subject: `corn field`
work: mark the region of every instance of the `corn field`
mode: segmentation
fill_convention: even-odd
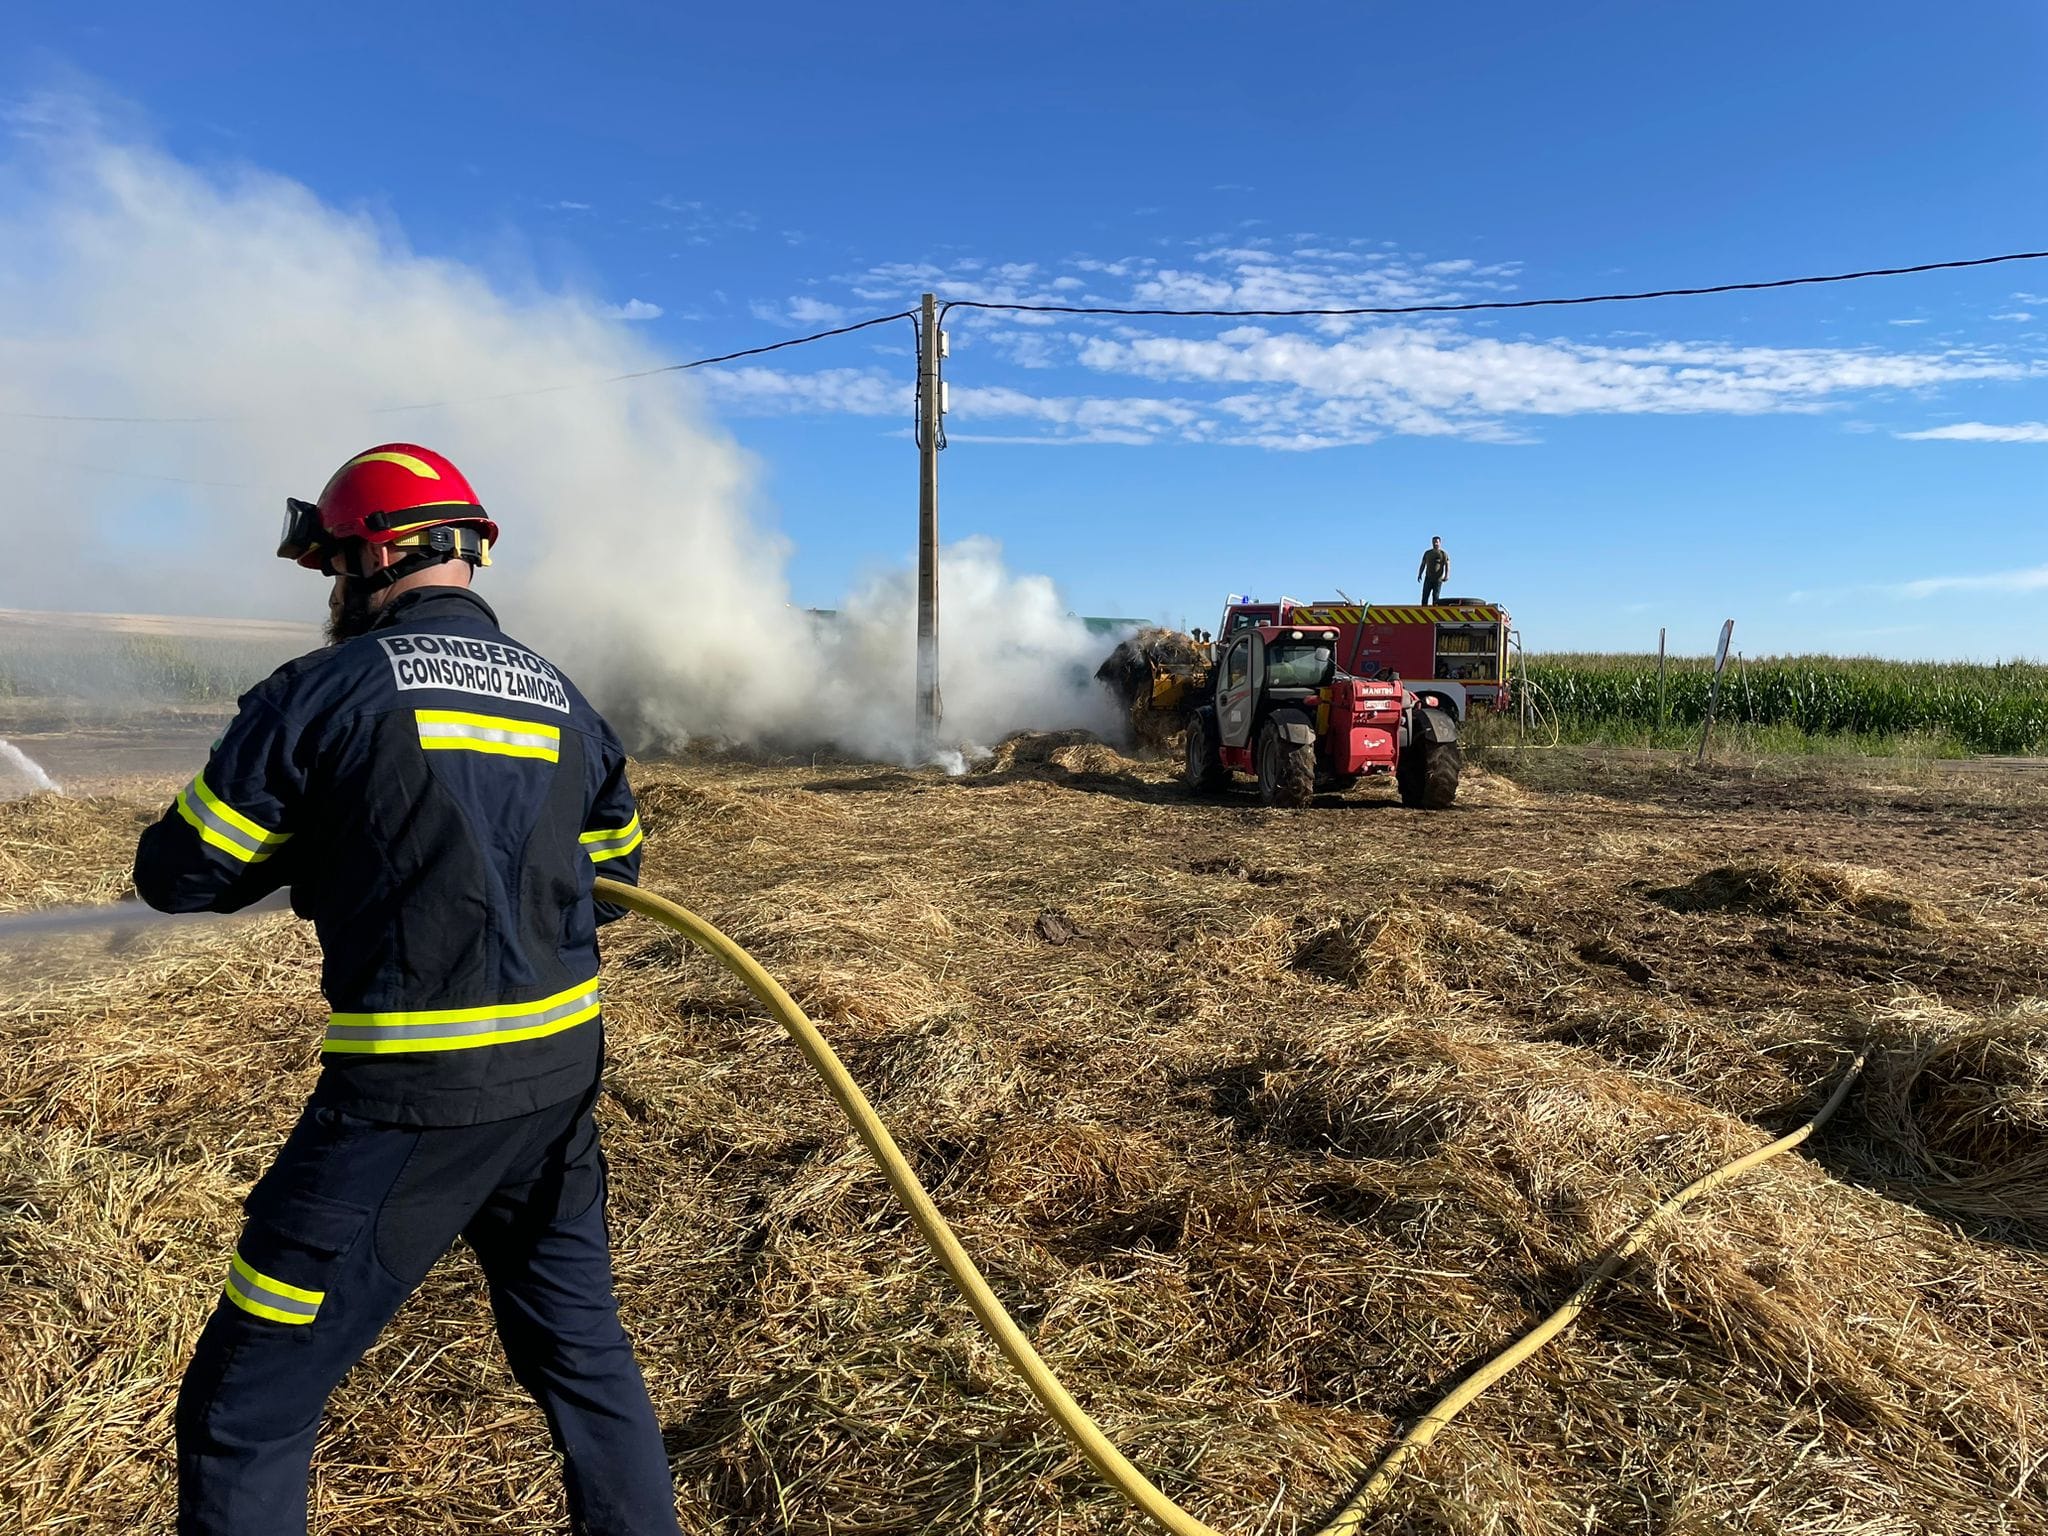
[[[2048,755],[2048,665],[2020,661],[1984,664],[1802,656],[1729,661],[1721,686],[1717,717],[1731,726],[1788,728],[1811,738],[1919,738],[1974,754]],[[1616,734],[1653,738],[1658,731],[1698,731],[1705,714],[1712,671],[1709,658],[1668,658],[1661,714],[1656,657],[1630,654],[1539,654],[1529,657],[1523,671],[1568,738]]]

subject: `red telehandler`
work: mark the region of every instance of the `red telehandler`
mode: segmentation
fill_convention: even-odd
[[[1185,782],[1195,792],[1221,790],[1234,772],[1256,775],[1263,805],[1306,807],[1319,787],[1342,792],[1367,775],[1392,773],[1403,804],[1432,810],[1448,808],[1455,800],[1461,765],[1457,726],[1449,711],[1414,695],[1399,680],[1348,676],[1338,665],[1340,630],[1266,623],[1240,627],[1224,639],[1212,676],[1199,682],[1185,728]]]

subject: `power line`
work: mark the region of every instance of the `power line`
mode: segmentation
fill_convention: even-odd
[[[1373,317],[1536,309],[1768,290],[1997,265],[2007,263],[2048,259],[2048,251],[2027,251],[1976,258],[1841,273],[1693,287],[1569,297],[1409,305],[1279,309],[1077,306],[1037,303],[960,300],[947,301],[944,309],[1135,317],[1292,318],[1360,316]]]
[[[629,381],[688,370],[770,353],[852,333],[901,320],[916,324],[916,311],[906,310],[746,349],[591,380],[561,383],[487,395],[374,408],[364,411],[363,415],[386,415],[500,401]],[[108,424],[223,424],[263,419],[248,415],[175,416],[119,416],[0,411],[0,419]]]
[[[759,355],[851,333],[899,320],[909,320],[915,328],[919,313],[913,309],[867,319],[800,337],[724,354],[617,376],[608,382],[628,380],[669,372],[682,371]]]
[[[1267,318],[1374,317],[1526,310],[1782,289],[2048,259],[2046,250],[1791,278],[1567,297],[1407,305],[1280,308],[1199,308],[1091,306],[961,299],[944,302],[940,318],[953,309],[1116,317]],[[904,320],[917,327],[918,312],[906,309],[754,347],[585,381],[574,381],[492,394],[373,408],[360,414],[375,416],[480,404],[630,381],[760,356]],[[0,411],[0,419],[101,424],[222,424],[263,419],[248,415],[172,416],[130,416]]]

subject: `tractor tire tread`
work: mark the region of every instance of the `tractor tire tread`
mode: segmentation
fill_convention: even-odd
[[[1281,739],[1277,728],[1269,723],[1261,732],[1259,756],[1261,799],[1264,804],[1284,808],[1303,808],[1313,803],[1316,776],[1316,754],[1314,743],[1290,743]],[[1268,754],[1272,757],[1272,773],[1267,772]]]
[[[1397,776],[1402,802],[1410,807],[1431,810],[1449,809],[1455,802],[1461,776],[1462,754],[1457,743],[1431,743],[1412,750]]]
[[[1214,794],[1225,786],[1229,775],[1221,760],[1213,728],[1206,712],[1199,709],[1187,718],[1183,783],[1191,794]]]

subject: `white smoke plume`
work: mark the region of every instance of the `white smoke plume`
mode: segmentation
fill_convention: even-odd
[[[312,496],[335,465],[378,440],[421,440],[461,464],[504,527],[503,559],[479,583],[510,630],[558,658],[600,705],[647,739],[826,747],[900,760],[911,750],[914,605],[910,574],[888,571],[859,585],[828,624],[789,607],[785,546],[756,500],[747,457],[711,419],[687,377],[590,383],[667,362],[591,295],[552,292],[415,252],[386,220],[329,206],[299,183],[258,170],[203,171],[103,126],[75,101],[16,108],[0,180],[0,438],[11,486],[0,505],[0,606],[318,618],[325,598],[318,579],[271,556],[285,495]],[[1018,728],[1108,725],[1108,708],[1086,676],[1106,646],[1067,615],[1049,581],[1007,574],[993,545],[972,541],[949,549],[941,568],[946,737],[985,742]],[[198,417],[178,424],[28,418]],[[474,401],[426,410],[392,408],[439,400]]]

